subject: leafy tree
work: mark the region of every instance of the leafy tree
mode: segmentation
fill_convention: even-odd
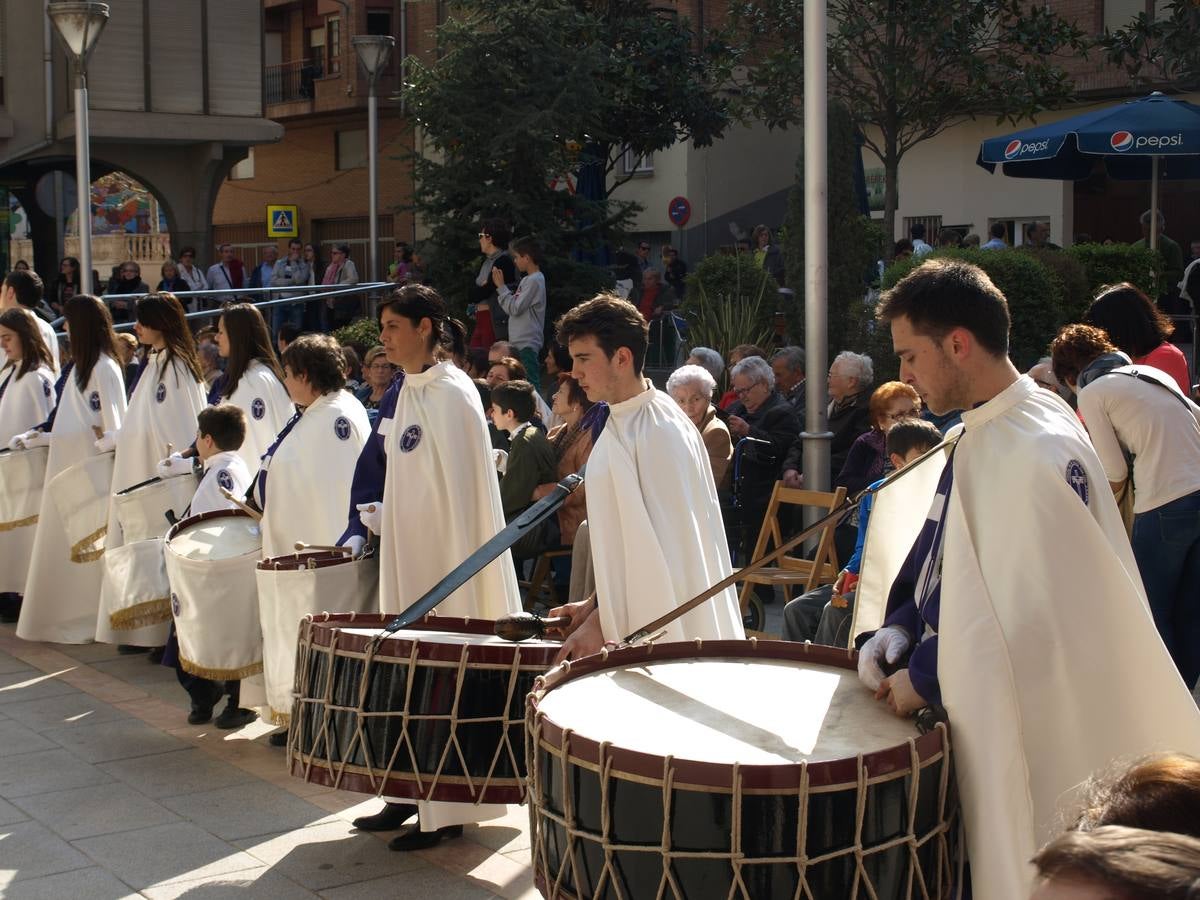
[[[1007,0],[828,0],[828,55],[830,96],[847,106],[864,135],[866,145],[883,163],[885,174],[884,231],[890,241],[895,232],[899,165],[906,152],[966,119],[985,116],[1012,123],[1070,100],[1073,86],[1058,59],[1086,53],[1084,34],[1046,5]],[[745,110],[775,128],[802,121],[803,0],[743,0],[732,9],[733,32],[755,52],[755,65],[745,71],[743,98]]]
[[[1141,13],[1125,27],[1106,34],[1100,39],[1100,45],[1106,53],[1110,62],[1125,69],[1136,84],[1172,81],[1180,88],[1188,89],[1200,86],[1200,7],[1194,0],[1170,0],[1157,18]]]
[[[648,0],[512,0],[499,4],[477,0],[451,0],[448,20],[437,31],[439,55],[426,65],[414,65],[407,94],[411,115],[419,128],[418,151],[412,158],[416,188],[412,205],[430,231],[432,278],[451,292],[467,284],[478,257],[476,230],[479,219],[496,216],[511,222],[517,234],[536,234],[550,257],[590,253],[619,236],[638,208],[633,203],[611,199],[611,191],[627,177],[617,166],[627,147],[636,155],[658,152],[681,140],[707,146],[731,122],[727,98],[720,92],[736,54],[717,42],[699,49],[688,21],[656,10]]]

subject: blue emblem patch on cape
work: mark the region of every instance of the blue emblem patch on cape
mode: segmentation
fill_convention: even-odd
[[[420,444],[423,434],[421,427],[415,424],[405,429],[399,442],[401,451],[407,453],[415,449]]]
[[[250,409],[252,417],[257,420],[261,420],[264,418],[266,411],[265,403],[262,398],[256,398],[252,401]]]
[[[221,469],[217,475],[217,481],[220,486],[226,490],[232,492],[234,488],[234,483],[232,477],[227,469]]]
[[[165,401],[167,393],[165,383],[160,382],[158,385],[155,396],[156,401],[161,404]]]
[[[49,398],[51,396],[52,390],[51,386],[49,382],[45,380],[43,380],[42,384],[45,397]]]
[[[178,597],[176,593],[172,592],[171,595],[171,606],[172,612],[175,617],[179,617],[181,610],[181,605]]]
[[[339,416],[334,423],[334,433],[339,439],[344,441],[349,439],[352,431],[350,421],[345,417]]]
[[[1080,462],[1073,459],[1067,465],[1065,474],[1067,482],[1071,488],[1081,499],[1086,505],[1089,501],[1090,491],[1087,474]]]
[[[98,391],[93,391],[89,397],[89,405],[92,410],[96,412],[99,412],[101,408],[100,396]]]

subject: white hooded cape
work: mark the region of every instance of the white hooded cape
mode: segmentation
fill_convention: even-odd
[[[45,421],[54,407],[53,374],[49,368],[43,365],[19,378],[14,366],[0,370],[0,386],[9,379],[0,404],[0,446],[6,446],[11,438]],[[36,522],[19,527],[12,523],[0,521],[0,592],[22,593],[28,572],[36,530]],[[0,491],[6,487],[0,483]]]
[[[210,457],[204,464],[204,474],[189,506],[188,515],[193,516],[213,511],[233,509],[235,505],[222,494],[222,487],[239,499],[244,497],[252,482],[252,475],[239,453],[235,451],[222,451]]]
[[[1120,516],[1099,461],[1080,423],[1064,402],[1023,377],[991,401],[963,414],[965,430],[954,455],[954,480],[948,509],[940,606],[938,678],[949,719],[976,900],[1009,900],[1030,895],[1034,872],[1029,859],[1061,827],[1060,814],[1074,812],[1074,790],[1092,774],[1116,761],[1166,749],[1200,755],[1200,716],[1154,626]]]
[[[477,389],[469,377],[450,362],[442,362],[421,373],[406,375],[393,418],[379,423],[387,455],[380,561],[380,611],[396,613],[413,603],[490,538],[506,526],[488,432]],[[511,555],[506,551],[437,607],[439,615],[492,619],[522,608]],[[488,820],[504,814],[504,805],[433,802],[418,802],[419,819],[422,830]]]
[[[165,365],[165,351],[151,354],[131,397],[127,414],[118,432],[111,492],[115,493],[156,476],[156,465],[169,453],[187,448],[196,437],[197,414],[207,405],[202,383],[197,380],[182,360],[176,359]],[[103,583],[100,608],[96,626],[96,641],[159,647],[166,643],[169,621],[136,629],[116,630],[111,627],[110,615],[121,606],[119,601],[124,590],[123,578],[106,577]],[[109,525],[105,544],[106,554],[125,543],[114,503],[109,507]],[[164,519],[163,532],[170,526]]]
[[[586,471],[588,520],[602,629],[606,639],[618,641],[727,577],[732,570],[724,528],[709,460],[698,430],[672,399],[648,384],[647,389],[631,399],[611,405],[609,418],[590,455]],[[730,588],[667,626],[663,641],[743,639],[744,631],[736,591]]]
[[[102,572],[100,559],[84,563],[71,562],[62,517],[48,492],[43,491],[39,520],[17,633],[22,639],[74,644],[91,642],[95,636]],[[94,426],[106,431],[119,431],[126,411],[125,387],[121,368],[110,356],[102,355],[97,362],[84,389],[79,390],[73,372],[65,383],[52,430],[46,484],[70,466],[96,455]]]
[[[238,454],[244,462],[251,475],[257,472],[263,455],[292,416],[295,408],[284,386],[271,370],[258,360],[253,360],[239,381],[232,395],[222,401],[241,408],[246,416],[246,436]]]

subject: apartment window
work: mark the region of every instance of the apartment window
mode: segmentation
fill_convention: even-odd
[[[254,148],[251,147],[246,158],[237,163],[230,171],[229,180],[245,180],[254,178],[255,174],[254,163]]]
[[[326,74],[333,75],[341,72],[341,51],[340,18],[333,15],[326,20]]]
[[[1125,27],[1140,14],[1148,12],[1146,0],[1103,0],[1103,24],[1106,31],[1114,31]]]
[[[388,36],[392,34],[391,17],[391,13],[387,11],[368,11],[366,18],[366,30],[368,35]]]
[[[625,149],[622,164],[624,174],[628,175],[647,176],[653,175],[654,171],[653,153],[638,156],[630,147]]]
[[[336,132],[336,170],[346,170],[367,167],[367,131],[363,129]]]

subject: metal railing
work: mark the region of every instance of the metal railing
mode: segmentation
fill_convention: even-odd
[[[267,104],[313,99],[315,95],[315,79],[323,77],[323,59],[304,59],[302,60],[265,67],[264,77],[265,100]]]

